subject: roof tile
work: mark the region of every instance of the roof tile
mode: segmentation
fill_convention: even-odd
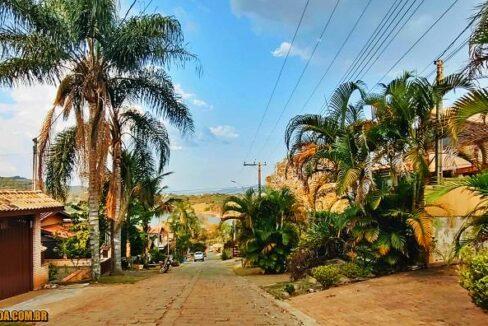
[[[13,212],[26,210],[27,211],[32,210],[59,209],[63,209],[63,204],[53,199],[47,195],[40,191],[14,190],[8,190],[0,189],[0,212]]]

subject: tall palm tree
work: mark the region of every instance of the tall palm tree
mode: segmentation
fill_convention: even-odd
[[[138,221],[142,224],[142,229],[146,242],[144,248],[144,257],[147,258],[148,249],[148,240],[147,235],[149,228],[150,221],[155,217],[163,215],[172,211],[173,203],[174,199],[162,194],[162,192],[166,187],[161,186],[163,179],[171,173],[159,173],[155,162],[152,157],[150,152],[142,150],[135,150],[129,151],[125,150],[122,152],[121,169],[121,189],[120,216],[124,216],[124,221],[129,220],[136,216]],[[114,235],[112,241],[116,240]],[[116,268],[114,272],[119,271]]]
[[[128,98],[147,104],[178,127],[192,127],[188,111],[175,94],[172,82],[163,69],[174,63],[181,63],[194,58],[183,46],[183,36],[178,21],[171,17],[165,17],[158,14],[131,16],[127,13],[119,15],[115,0],[5,0],[0,3],[0,18],[3,22],[0,41],[3,59],[0,65],[0,83],[5,86],[38,83],[58,86],[58,94],[48,115],[40,139],[40,153],[45,152],[52,126],[57,117],[54,112],[57,107],[62,107],[63,117],[74,115],[78,126],[79,139],[86,139],[86,153],[89,202],[89,219],[91,227],[91,246],[93,278],[98,280],[100,273],[98,238],[98,209],[100,197],[101,176],[104,172],[108,130],[106,123],[110,103],[110,82],[119,81],[126,86]]]
[[[129,135],[133,140],[124,142],[128,147],[132,146],[134,152],[138,153],[138,159],[141,161],[148,161],[152,156],[153,151],[157,154],[157,173],[162,173],[163,168],[169,158],[170,153],[168,132],[162,123],[148,113],[143,114],[134,110],[125,110],[116,106],[112,106],[113,110],[110,126],[111,126],[112,156],[112,175],[109,194],[108,216],[112,219],[113,233],[114,273],[121,271],[121,250],[120,246],[121,228],[126,216],[126,212],[121,207],[123,198],[122,194],[122,181],[121,172],[123,135]]]
[[[121,272],[121,253],[120,240],[122,224],[125,220],[130,202],[140,194],[142,189],[146,187],[141,185],[151,176],[161,172],[169,157],[169,138],[165,126],[159,121],[147,113],[143,114],[133,110],[125,110],[110,121],[110,130],[113,166],[111,175],[109,179],[109,189],[106,202],[106,215],[111,219],[113,263],[113,272]],[[65,200],[73,172],[82,157],[84,148],[77,140],[76,126],[67,129],[56,135],[47,155],[46,166],[46,191],[55,197]],[[121,136],[126,135],[125,146],[132,148],[133,153],[123,155]],[[153,160],[153,151],[158,153],[157,162]],[[161,178],[168,174],[160,174]]]
[[[458,88],[470,89],[472,85],[471,81],[463,75],[455,74],[447,76],[440,82],[429,82],[426,78],[417,77],[407,72],[386,85],[382,83],[380,93],[371,95],[367,98],[366,103],[372,106],[374,111],[376,124],[371,133],[372,140],[383,145],[377,154],[387,160],[393,182],[395,185],[398,176],[413,169],[413,177],[416,190],[413,199],[413,209],[422,209],[425,185],[428,181],[430,160],[429,153],[432,149],[437,135],[443,135],[433,111],[439,101],[448,93]]]

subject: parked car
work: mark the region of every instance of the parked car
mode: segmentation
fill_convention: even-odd
[[[194,253],[194,262],[201,261],[203,262],[205,259],[204,253],[199,251]]]

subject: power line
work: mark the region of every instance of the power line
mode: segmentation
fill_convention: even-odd
[[[305,73],[308,68],[311,61],[319,45],[322,41],[326,31],[327,30],[341,0],[337,0],[335,5],[324,26],[321,32],[319,37],[316,42],[311,54],[307,60],[289,96],[274,125],[264,143],[263,148],[267,145],[272,134],[273,134],[282,118],[284,113],[291,101]]]
[[[317,90],[321,83],[325,78],[338,57],[349,40],[351,36],[356,29],[359,23],[373,0],[369,0],[365,7],[363,9],[361,13],[356,20],[355,23],[338,50],[322,76],[314,88],[314,89],[300,111],[304,111],[303,110],[311,99]],[[261,150],[260,153],[264,150],[265,146],[273,133],[270,133],[267,138],[266,141]]]
[[[382,40],[386,33],[386,38],[387,40],[391,33],[390,28],[393,23],[396,23],[392,30],[396,30],[395,29],[405,16],[405,15],[415,2],[417,0],[413,0],[412,4],[410,6],[397,23],[396,21],[398,17],[405,7],[407,5],[408,1],[403,2],[403,6],[397,12],[395,7],[396,14],[393,16],[393,13],[389,16],[387,20],[383,25],[378,33],[381,33],[380,37],[374,39],[374,44],[370,43],[368,46],[368,50],[361,58],[357,63],[355,67],[348,73],[350,74],[349,78],[345,78],[345,80],[349,79],[350,80],[354,80],[354,76],[361,67],[366,60],[370,57],[371,52],[375,50],[379,42],[382,41],[377,48],[381,48],[385,40]],[[393,17],[389,23],[386,24],[391,17]],[[400,5],[401,1],[397,4]],[[343,83],[341,81],[339,84]]]
[[[448,62],[451,59],[458,53],[463,49],[468,42],[469,40],[469,36],[466,40],[459,45],[446,57],[445,56],[444,62]],[[432,77],[433,74],[435,74],[436,70],[434,67],[433,71],[426,76],[428,78]],[[438,59],[442,58],[440,57],[436,58]]]
[[[404,59],[421,40],[435,27],[454,6],[459,0],[454,0],[454,1],[434,22],[409,48],[389,69],[375,84],[376,85],[380,83],[400,62]]]
[[[371,44],[371,43],[376,37],[379,33],[379,30],[383,28],[385,26],[384,24],[385,20],[388,20],[390,16],[391,17],[390,13],[396,10],[396,9],[400,3],[401,0],[396,0],[389,9],[378,24],[373,32],[365,43],[360,51],[353,61],[349,66],[343,75],[340,79],[341,81],[345,79],[349,74],[351,71],[351,69],[355,68],[355,67],[360,59]],[[395,9],[392,8],[395,7]]]
[[[258,135],[270,106],[270,104],[275,93],[283,72],[288,59],[290,53],[295,41],[297,35],[302,23],[305,14],[309,4],[310,0],[307,0],[303,9],[297,26],[294,33],[290,44],[276,80],[272,89],[272,91],[268,100],[266,106],[259,123],[247,153],[245,157],[247,158],[250,155]]]
[[[335,55],[333,59],[320,79],[315,86],[312,92],[304,104],[301,109],[301,111],[303,111],[315,94],[323,80],[324,80],[333,64],[334,64],[337,58],[342,51],[352,34],[356,29],[361,19],[371,3],[372,0],[369,0],[367,4],[364,8],[360,15],[357,19],[353,27],[350,31],[346,38],[339,49]]]
[[[376,63],[379,59],[386,51],[399,34],[405,27],[418,10],[423,4],[426,0],[422,0],[417,6],[410,14],[399,29],[398,29],[394,35],[388,42],[386,45],[374,60],[370,65],[370,63],[372,59],[376,54],[379,50],[376,51],[360,72],[359,71],[358,78],[360,79],[364,78],[364,77]],[[368,68],[363,73],[363,71],[366,66],[368,66]],[[411,4],[413,5],[415,2]],[[402,18],[403,19],[404,15]]]
[[[440,59],[459,39],[467,30],[471,27],[475,20],[473,18],[470,23],[453,39],[450,43],[440,54],[435,57],[435,59]],[[419,74],[420,75],[422,75],[430,66],[431,68],[431,62],[429,62],[423,69]],[[463,45],[467,43],[469,39],[469,36],[468,39],[463,42]]]

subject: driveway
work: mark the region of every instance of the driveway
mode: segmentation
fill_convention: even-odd
[[[326,325],[464,325],[488,325],[488,315],[472,303],[468,294],[459,284],[456,271],[452,268],[434,268],[430,269],[403,273],[377,278],[366,281],[329,289],[324,291],[295,297],[288,301],[291,305],[307,314],[321,324]]]
[[[240,277],[234,275],[225,262],[215,259],[197,263],[188,263],[172,269],[166,274],[158,274],[134,284],[108,285],[95,285],[51,290],[26,302],[9,307],[9,309],[45,309],[49,310],[50,325],[120,325],[136,323],[159,325],[296,325],[300,323],[271,300]]]

